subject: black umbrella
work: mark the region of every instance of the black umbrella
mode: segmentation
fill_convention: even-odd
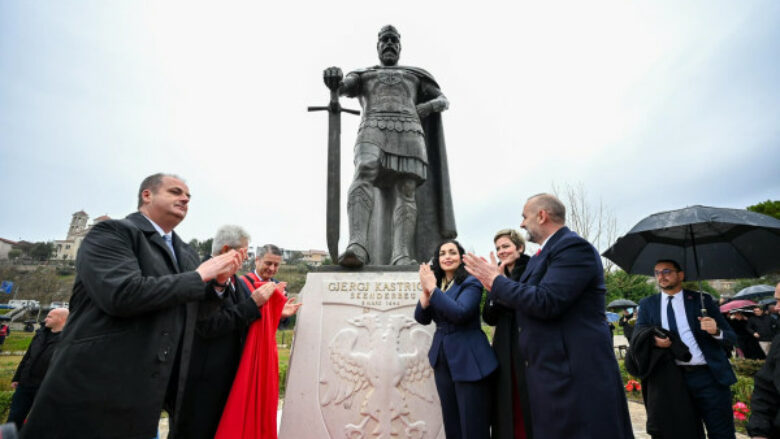
[[[759,303],[759,305],[765,306],[767,305],[774,304],[778,301],[774,298],[765,298],[767,299],[762,299]]]
[[[652,276],[655,262],[660,259],[674,259],[684,267],[687,280],[753,278],[780,269],[780,220],[747,210],[693,206],[687,208],[654,214],[642,220],[602,254],[630,273]]]
[[[618,299],[609,303],[607,306],[608,309],[612,309],[617,308],[621,309],[635,307],[638,305],[636,303],[630,300],[624,299]]]
[[[652,276],[656,261],[663,259],[673,259],[682,265],[687,280],[719,279],[724,278],[755,278],[772,271],[780,270],[780,220],[747,210],[696,206],[654,214],[642,220],[602,254],[629,273]]]
[[[774,294],[775,288],[769,285],[752,285],[754,286],[747,287],[739,291],[734,297],[742,299],[762,297]]]

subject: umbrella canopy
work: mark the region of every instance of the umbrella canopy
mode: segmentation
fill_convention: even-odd
[[[682,265],[687,280],[753,278],[780,269],[780,221],[772,217],[745,210],[698,206],[654,214],[641,221],[602,254],[629,273],[652,276],[656,261],[660,259],[673,259]]]
[[[606,314],[607,320],[608,322],[612,322],[612,323],[616,322],[620,318],[618,314],[611,312],[607,312]]]
[[[775,304],[777,301],[777,299],[773,298],[766,298],[768,299],[764,299],[759,302],[759,305],[766,306],[766,305]]]
[[[609,303],[607,306],[608,309],[636,307],[638,305],[634,302],[630,300],[624,299],[618,299]]]
[[[754,286],[747,287],[739,291],[735,296],[735,298],[740,299],[746,299],[762,297],[772,295],[774,294],[775,288],[769,285],[752,285]]]
[[[720,312],[723,313],[729,312],[729,311],[742,308],[751,308],[756,306],[757,304],[750,300],[734,300],[720,306]]]

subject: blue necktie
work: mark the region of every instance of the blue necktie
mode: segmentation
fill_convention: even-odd
[[[170,250],[174,260],[177,264],[177,260],[175,252],[173,247],[171,235],[167,234],[166,234],[162,236],[164,237],[163,238]]]
[[[672,304],[673,296],[669,296],[666,310],[667,312],[667,317],[669,329],[672,332],[679,335],[677,324],[676,322],[674,310]]]

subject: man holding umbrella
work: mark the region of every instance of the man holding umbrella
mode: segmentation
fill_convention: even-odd
[[[736,382],[736,377],[720,344],[723,342],[736,343],[736,335],[722,316],[710,295],[683,289],[682,285],[685,275],[678,262],[671,260],[660,260],[655,264],[654,274],[662,292],[644,299],[640,303],[636,329],[649,326],[658,326],[677,334],[692,354],[691,360],[687,362],[676,361],[683,373],[684,381],[699,415],[703,421],[709,438],[735,438],[735,431],[731,409],[731,398],[730,385]],[[659,348],[670,348],[671,339],[655,337],[655,346]]]

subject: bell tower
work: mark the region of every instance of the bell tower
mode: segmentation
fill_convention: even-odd
[[[73,214],[66,240],[73,240],[80,232],[84,232],[87,228],[87,222],[89,217],[87,213],[82,210]]]

